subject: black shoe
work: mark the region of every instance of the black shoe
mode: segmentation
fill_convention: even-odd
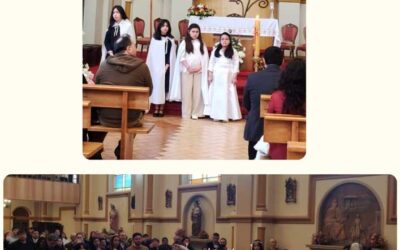
[[[164,112],[159,112],[158,115],[158,117],[164,117]]]
[[[159,117],[160,114],[155,112],[153,113],[153,117]]]

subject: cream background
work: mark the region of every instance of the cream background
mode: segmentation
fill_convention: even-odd
[[[361,0],[345,1],[319,1],[311,0],[307,2],[307,37],[308,49],[307,54],[308,74],[307,78],[308,94],[308,129],[307,156],[301,161],[250,162],[246,161],[102,161],[86,161],[81,154],[81,48],[82,38],[81,1],[46,0],[36,1],[21,0],[12,2],[0,1],[0,9],[5,10],[0,17],[5,29],[6,38],[0,39],[2,76],[0,93],[1,121],[1,174],[26,173],[66,174],[71,173],[144,173],[163,174],[206,173],[215,172],[231,174],[284,173],[320,173],[329,174],[381,173],[399,175],[398,167],[400,163],[398,149],[400,120],[398,94],[400,90],[398,71],[399,50],[385,48],[389,41],[398,41],[397,21],[400,1],[392,0],[366,2]]]

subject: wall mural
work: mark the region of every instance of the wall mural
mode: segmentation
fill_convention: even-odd
[[[358,242],[364,245],[368,242],[369,236],[374,233],[380,234],[381,216],[381,210],[378,201],[373,193],[366,187],[360,184],[354,183],[347,183],[339,186],[334,189],[327,195],[320,208],[319,219],[319,231],[323,236],[326,244],[337,245],[347,244],[353,242]]]

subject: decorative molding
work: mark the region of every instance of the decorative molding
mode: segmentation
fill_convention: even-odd
[[[257,175],[257,180],[256,199],[256,211],[267,211],[266,197],[267,187],[267,176],[265,175]]]
[[[89,210],[90,196],[90,175],[86,175],[84,179],[85,181],[85,187],[84,204],[84,214],[89,214]]]
[[[61,219],[61,215],[62,211],[73,210],[74,212],[74,216],[76,213],[76,207],[59,207],[58,216],[59,217],[41,216],[31,216],[27,217],[13,216],[4,216],[4,219],[20,219],[22,218],[32,220],[39,220],[56,221],[60,221]]]
[[[154,180],[154,175],[147,175],[147,189],[146,206],[145,212],[148,214],[152,214],[153,212],[153,196],[154,184],[153,186]]]
[[[387,224],[392,224],[397,225],[397,205],[396,207],[397,201],[397,182],[396,178],[392,175],[388,175],[388,181],[387,200]]]

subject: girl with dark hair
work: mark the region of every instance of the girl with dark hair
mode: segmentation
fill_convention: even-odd
[[[200,28],[197,24],[193,23],[188,28],[187,34],[179,47],[174,72],[174,76],[169,99],[172,101],[182,101],[182,118],[188,118],[197,119],[204,116],[204,107],[208,105],[208,92],[207,75],[208,53],[206,45],[202,42],[201,32]]]
[[[122,248],[120,244],[120,239],[118,235],[113,235],[115,236],[112,236],[110,240],[110,244],[108,250],[122,250]]]
[[[255,240],[252,244],[252,249],[250,250],[264,250],[263,242],[259,240]]]
[[[220,35],[220,42],[211,54],[208,69],[208,82],[210,83],[209,90],[209,104],[204,114],[208,115],[215,120],[221,120],[227,122],[229,119],[234,120],[238,120],[242,118],[238,98],[236,87],[237,75],[239,71],[239,58],[236,50],[232,46],[232,41],[231,36],[225,32]]]
[[[133,27],[126,14],[122,6],[116,4],[112,9],[110,16],[108,29],[106,33],[102,50],[102,61],[109,56],[114,54],[113,47],[116,40],[121,36],[129,33],[130,37],[134,37]]]
[[[171,33],[171,26],[169,21],[165,19],[161,19],[159,24],[152,38],[148,52],[146,64],[148,65],[152,79],[153,85],[153,91],[149,101],[155,105],[153,116],[158,117],[164,116],[164,105],[170,91],[170,83],[172,82],[176,57],[176,47],[174,39]]]
[[[268,113],[277,113],[299,115],[306,116],[306,64],[304,60],[300,59],[294,59],[293,61],[289,62],[285,69],[282,73],[279,82],[278,90],[272,93],[271,100],[268,106]],[[270,143],[269,156],[272,159],[286,159],[287,144]]]

